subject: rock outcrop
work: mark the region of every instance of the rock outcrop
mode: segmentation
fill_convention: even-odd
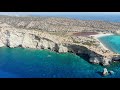
[[[116,73],[115,72],[111,70],[111,71],[108,72],[112,75]]]
[[[90,62],[94,64],[100,64],[100,58],[98,57],[92,57],[89,59],[89,63]]]
[[[98,64],[102,64],[104,66],[110,65],[112,62],[112,58],[108,58],[103,56],[90,56],[89,62],[90,60],[91,63]],[[97,55],[97,54],[96,53],[96,55]]]
[[[112,58],[103,57],[102,62],[102,63],[105,67],[106,65],[110,65],[111,61],[112,63]]]
[[[115,32],[116,34],[120,35],[120,30],[119,30]]]
[[[107,69],[105,67],[103,71],[103,76],[107,76],[109,74]]]
[[[9,27],[8,26],[10,25],[1,24],[2,28],[0,30],[0,47],[7,46],[12,48],[19,47],[27,48],[42,49],[49,49],[55,51],[57,51],[61,53],[64,52],[68,52],[68,51],[67,47],[63,46],[62,43],[60,43],[62,39],[56,36],[48,34],[49,33],[35,32],[32,31],[30,33],[29,30],[25,31],[27,30],[13,28]],[[65,40],[64,37],[63,39]],[[7,25],[7,29],[6,27]]]
[[[62,45],[59,45],[59,49],[58,52],[68,52],[68,48]]]
[[[112,59],[112,61],[116,62],[120,62],[120,55],[116,56],[115,55]]]

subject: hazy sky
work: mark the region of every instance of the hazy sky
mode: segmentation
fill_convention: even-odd
[[[83,14],[84,16],[84,14],[88,15],[92,14],[93,16],[93,14],[100,15],[120,15],[120,12],[0,12],[0,15],[13,15],[17,16],[22,15],[67,15],[65,14],[70,15],[74,15],[74,14],[76,15],[79,14],[77,15],[81,14],[79,15]]]

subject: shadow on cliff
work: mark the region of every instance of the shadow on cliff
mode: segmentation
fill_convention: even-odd
[[[90,63],[89,61],[90,57],[91,52],[92,53],[97,56],[100,56],[98,54],[94,52],[83,46],[75,45],[68,45],[68,48],[69,52],[73,53],[79,56],[85,60]]]
[[[10,35],[10,33],[7,29],[6,32],[6,36],[7,34],[6,42],[7,42],[6,46],[9,47],[10,47],[10,39],[9,41]]]

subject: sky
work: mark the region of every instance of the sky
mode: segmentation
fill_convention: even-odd
[[[120,15],[120,12],[0,12],[0,15],[5,15],[16,16],[20,16],[33,15],[49,15],[47,16],[52,15],[80,15],[78,14],[82,15],[86,14],[84,15]]]

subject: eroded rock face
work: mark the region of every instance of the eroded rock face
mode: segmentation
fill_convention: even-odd
[[[111,60],[113,59],[109,58],[104,57],[102,60],[102,64],[105,65],[103,66],[110,65],[110,63],[113,61]]]
[[[9,46],[10,47],[14,48],[15,47],[19,47],[21,44],[22,46],[24,34],[22,33],[10,33],[10,37],[8,38]]]
[[[112,60],[111,58],[101,57],[93,56],[88,60],[92,63],[97,64],[102,64],[104,66],[111,65],[109,64],[113,61]]]
[[[96,64],[100,64],[100,59],[97,57],[91,57],[89,61],[92,63]]]
[[[0,41],[0,42],[0,47],[6,46],[1,42],[3,41]]]
[[[26,33],[24,36],[23,42],[22,43],[22,47],[29,48],[36,48],[37,44],[37,40],[35,43],[34,35],[31,35]]]
[[[53,42],[51,42],[41,38],[39,42],[38,40],[37,48],[40,49],[49,49],[53,51],[54,51],[55,45],[55,43]]]
[[[120,35],[120,31],[118,31],[120,30],[116,31],[116,34]]]
[[[59,52],[58,50],[59,53],[64,52],[62,53],[68,52],[68,48],[62,45],[59,45]]]
[[[40,49],[49,49],[53,51],[56,51],[61,53],[64,52],[68,52],[68,48],[67,47],[62,45],[61,43],[60,45],[60,40],[56,39],[58,40],[56,40],[55,36],[50,35],[46,33],[45,34],[43,33],[38,34],[34,32],[30,31],[32,32],[26,31],[22,31],[21,29],[19,30],[15,28],[6,28],[5,26],[6,24],[4,25],[3,23],[3,27],[0,31],[0,47],[7,46],[12,48],[17,47],[29,48]],[[6,26],[8,27],[8,25]]]
[[[111,59],[114,61],[120,61],[120,55],[116,56]]]

